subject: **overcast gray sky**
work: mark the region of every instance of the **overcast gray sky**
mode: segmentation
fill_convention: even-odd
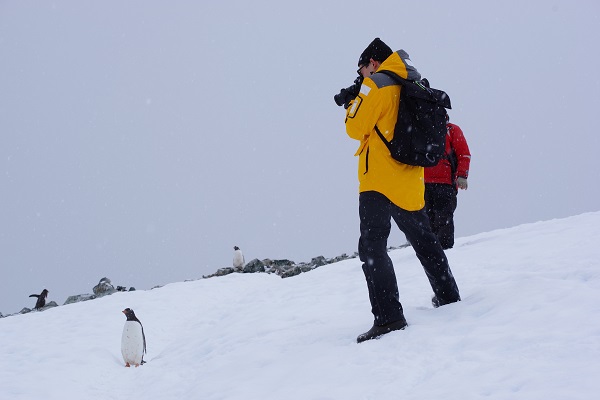
[[[0,283],[0,312],[7,314],[35,304],[27,295],[49,289],[49,299],[62,304],[70,294],[89,293],[102,276],[110,277],[114,284],[146,289],[159,284],[197,278],[231,264],[234,244],[243,249],[246,259],[287,258],[299,262],[320,255],[331,257],[355,251],[358,238],[356,143],[345,135],[343,109],[336,106],[332,96],[354,81],[358,55],[377,35],[394,49],[406,49],[418,70],[436,87],[448,92],[454,105],[450,119],[462,127],[473,154],[468,191],[460,193],[456,220],[458,237],[524,223],[573,215],[600,209],[597,164],[600,135],[598,125],[600,6],[596,1],[506,1],[495,4],[476,1],[419,2],[379,1],[366,8],[364,1],[299,1],[289,4],[271,1],[78,1],[28,2],[0,0]],[[395,230],[389,245],[404,243],[404,238]]]

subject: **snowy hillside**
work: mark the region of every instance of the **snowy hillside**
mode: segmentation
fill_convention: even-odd
[[[404,331],[390,333],[379,340],[356,345],[355,338],[372,325],[366,286],[358,259],[342,261],[287,280],[268,274],[233,274],[225,277],[171,284],[159,289],[115,294],[101,299],[0,320],[0,399],[245,399],[296,399],[300,400],[399,399],[589,399],[597,397],[600,361],[600,211],[559,220],[535,223],[459,239],[455,248],[447,252],[464,301],[434,310],[430,304],[431,290],[411,248],[392,251],[401,297],[409,327]],[[125,319],[120,310],[131,306],[144,325],[148,344],[147,364],[137,368],[124,368],[120,353],[120,338]]]

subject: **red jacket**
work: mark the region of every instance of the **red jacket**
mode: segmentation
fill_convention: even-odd
[[[451,123],[447,123],[447,128],[445,156],[436,166],[424,168],[424,177],[425,183],[435,183],[454,184],[457,177],[461,177],[468,178],[469,169],[471,156],[467,142],[460,127]],[[457,162],[457,169],[454,177],[452,175],[449,155],[453,149]]]

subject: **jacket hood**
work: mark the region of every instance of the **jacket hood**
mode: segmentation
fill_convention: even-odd
[[[421,75],[414,66],[411,61],[408,53],[403,50],[398,50],[388,57],[381,65],[378,71],[381,70],[388,70],[395,73],[401,77],[409,80],[413,80],[417,81],[421,79]]]

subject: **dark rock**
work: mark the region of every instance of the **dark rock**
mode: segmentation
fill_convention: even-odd
[[[105,277],[100,280],[98,285],[94,286],[93,291],[94,294],[99,297],[112,294],[117,291],[116,290],[109,279]]]
[[[292,266],[296,264],[293,261],[285,259],[280,259],[282,260],[273,260],[272,265],[277,266]]]
[[[281,277],[284,278],[292,277],[300,274],[301,272],[302,274],[302,270],[300,266],[295,266],[292,268],[287,270],[281,274]]]
[[[93,294],[79,294],[81,295],[77,295],[69,296],[63,305],[64,305],[85,301],[92,300],[97,298],[97,296]]]
[[[270,266],[274,265],[274,260],[269,259],[267,258],[268,259],[263,259],[262,261],[266,268],[267,267],[272,267]]]
[[[28,308],[26,307],[22,309],[19,313],[20,314],[24,314],[28,313],[32,311],[30,308]]]
[[[326,258],[322,256],[318,256],[311,259],[311,264],[317,267],[322,266],[327,264]]]
[[[245,273],[265,272],[265,266],[263,262],[257,259],[253,259],[253,260],[249,262],[244,266],[242,271]]]
[[[356,254],[352,256],[349,256],[345,253],[341,255],[336,257],[331,260],[331,263],[333,263],[349,259],[354,258],[356,258]]]
[[[58,304],[54,301],[50,301],[50,302],[46,304],[43,308],[43,310],[50,308],[53,308],[58,306]]]
[[[279,266],[271,266],[266,272],[270,274],[274,273],[278,275],[284,274],[282,273],[285,272],[285,267]]]
[[[236,271],[235,270],[233,267],[226,267],[218,269],[214,276],[224,276],[232,273]]]
[[[300,268],[301,272],[308,272],[316,268],[316,266],[306,265],[301,265]]]
[[[391,246],[386,249],[389,251],[390,251],[404,248],[412,246],[408,242],[407,243],[397,246]]]

